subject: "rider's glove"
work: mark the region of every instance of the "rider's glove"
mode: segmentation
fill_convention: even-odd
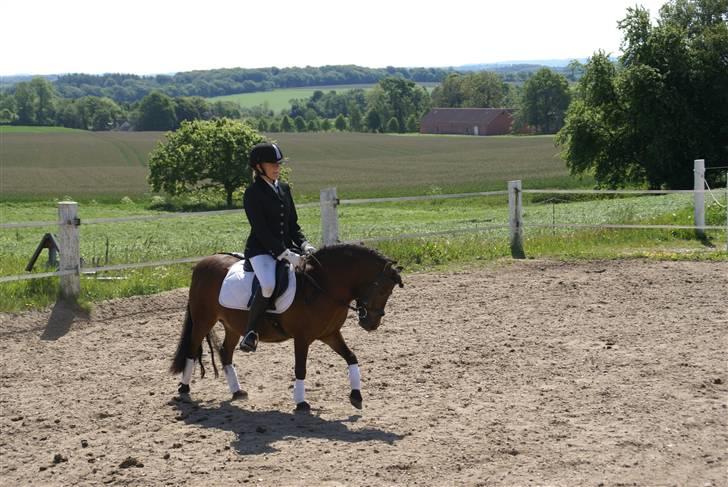
[[[288,261],[294,268],[294,269],[298,269],[302,267],[303,263],[303,257],[300,255],[287,249],[277,257],[278,260],[282,260],[284,259]]]
[[[309,255],[315,252],[316,248],[308,242],[303,242],[302,246],[302,250],[305,255]]]

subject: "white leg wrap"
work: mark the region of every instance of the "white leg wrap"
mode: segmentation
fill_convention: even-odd
[[[348,366],[348,373],[351,389],[356,390],[361,390],[361,378],[359,366],[358,364],[352,364]]]
[[[224,372],[230,392],[234,394],[235,393],[241,390],[236,370],[233,364],[229,364],[224,366]]]
[[[180,378],[180,382],[185,385],[189,385],[195,368],[195,359],[186,358],[185,368]]]
[[[297,405],[302,402],[305,401],[305,381],[296,379],[294,387],[293,395],[294,401]]]

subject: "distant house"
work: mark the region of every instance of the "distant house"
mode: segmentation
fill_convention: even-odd
[[[422,118],[420,125],[420,133],[427,134],[441,134],[484,135],[501,135],[510,133],[513,117],[515,110],[503,108],[434,108]]]

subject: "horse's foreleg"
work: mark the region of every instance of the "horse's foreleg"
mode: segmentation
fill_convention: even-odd
[[[305,382],[307,358],[310,342],[302,338],[294,338],[295,368],[295,381],[293,395],[296,406],[296,411],[301,411],[305,412],[310,410],[310,405],[305,400]]]
[[[220,353],[225,377],[233,400],[238,399],[243,399],[247,398],[247,393],[241,389],[235,367],[232,361],[233,354],[240,338],[240,333],[231,327],[225,326],[225,339]]]
[[[363,399],[361,393],[361,379],[358,361],[355,355],[347,345],[340,331],[337,331],[330,336],[320,339],[325,343],[331,347],[335,352],[345,359],[348,365],[348,375],[351,387],[350,400],[351,404],[358,409],[362,408]]]

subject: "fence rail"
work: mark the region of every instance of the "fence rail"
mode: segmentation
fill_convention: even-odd
[[[515,258],[525,258],[523,246],[523,228],[583,228],[693,230],[699,236],[703,236],[706,230],[726,230],[728,246],[728,210],[726,214],[726,226],[705,225],[704,215],[705,207],[705,193],[713,194],[719,190],[706,188],[704,160],[695,160],[695,188],[691,190],[636,190],[522,189],[520,180],[508,182],[508,190],[452,194],[339,200],[335,188],[321,189],[320,202],[296,205],[300,208],[321,207],[322,245],[329,245],[340,242],[337,206],[348,205],[461,198],[485,196],[509,196],[509,224],[484,225],[472,228],[371,237],[348,240],[343,243],[370,242],[481,232],[500,229],[510,229],[511,254]],[[694,194],[694,225],[588,224],[567,223],[563,224],[524,224],[522,198],[523,194],[592,194],[596,195],[619,194],[631,195],[650,194]],[[59,207],[59,220],[55,222],[33,222],[7,223],[0,225],[2,229],[42,227],[58,225],[60,235],[61,257],[60,271],[0,277],[0,283],[12,282],[57,276],[61,276],[61,294],[76,297],[80,289],[80,276],[85,274],[198,262],[206,256],[198,256],[141,263],[132,263],[89,268],[82,268],[79,250],[78,226],[82,223],[77,215],[77,204],[73,202],[60,202]],[[83,224],[110,224],[135,221],[150,221],[164,219],[239,214],[241,209],[110,218],[96,218],[83,220]],[[728,199],[728,185],[725,190]]]

